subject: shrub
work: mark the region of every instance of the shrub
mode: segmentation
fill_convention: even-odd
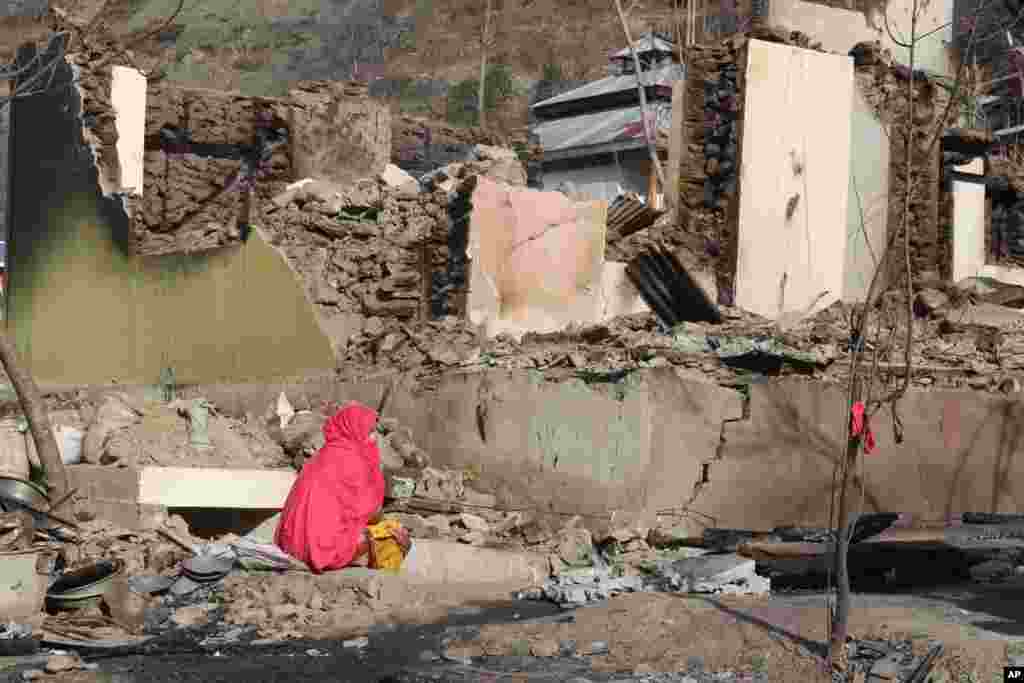
[[[450,88],[447,97],[447,120],[454,125],[475,125],[479,122],[478,101],[479,79],[467,79],[457,83]],[[507,65],[496,64],[488,66],[486,73],[484,106],[486,111],[491,111],[501,102],[517,94],[515,82],[511,69]]]

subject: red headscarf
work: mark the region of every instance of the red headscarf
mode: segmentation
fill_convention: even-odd
[[[383,504],[385,484],[380,465],[379,451],[372,437],[378,414],[364,405],[354,402],[344,407],[324,424],[325,445],[303,468],[285,503],[275,536],[275,543],[283,550],[309,566],[316,573],[343,568],[353,561],[364,530],[371,518]]]

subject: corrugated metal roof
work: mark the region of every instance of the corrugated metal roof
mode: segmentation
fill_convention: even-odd
[[[538,124],[534,129],[545,152],[550,152],[578,147],[584,147],[618,141],[643,140],[644,134],[640,106],[626,108],[547,121]],[[648,105],[656,117],[657,130],[668,131],[671,121],[671,104],[666,102],[656,102]]]
[[[649,51],[675,52],[675,44],[647,33],[645,36],[633,42],[634,47],[638,53]],[[622,58],[631,57],[631,53],[629,48],[624,48],[611,54],[609,58]]]
[[[534,104],[533,108],[548,106],[554,104],[584,99],[630,90],[636,90],[636,73],[617,76],[611,76],[588,83],[580,87]],[[647,87],[660,85],[669,86],[674,82],[683,78],[683,67],[679,64],[670,64],[654,70],[641,72],[641,82]]]

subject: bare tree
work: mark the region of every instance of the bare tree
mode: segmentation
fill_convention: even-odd
[[[833,569],[836,579],[835,605],[831,609],[829,625],[829,658],[832,668],[845,671],[847,667],[845,644],[849,633],[850,590],[848,563],[850,539],[860,511],[853,515],[850,497],[851,473],[859,463],[866,433],[855,428],[851,418],[856,404],[864,405],[863,425],[870,425],[871,419],[887,406],[891,412],[896,443],[902,442],[902,427],[898,403],[908,389],[913,374],[914,314],[914,295],[911,256],[911,202],[917,180],[914,175],[916,112],[916,87],[923,79],[916,69],[916,49],[921,41],[949,24],[923,34],[917,31],[922,1],[913,0],[909,38],[901,40],[894,36],[885,8],[882,13],[886,30],[892,42],[907,50],[908,60],[906,67],[896,67],[906,78],[907,109],[903,129],[904,176],[903,197],[898,228],[889,232],[886,244],[875,264],[874,272],[863,304],[855,308],[850,320],[851,351],[846,412],[847,426],[844,453],[838,462],[834,480],[833,501],[838,496]],[[870,364],[864,365],[864,350],[869,334],[869,313],[877,300],[883,274],[897,257],[902,257],[903,313],[905,326],[903,344],[903,373],[893,390],[876,395],[876,391],[884,382],[880,379],[879,358],[892,349],[898,321],[892,321],[887,344],[882,342],[882,322],[877,322],[872,334],[874,350]],[[968,57],[976,43],[977,18],[985,5],[980,4],[971,23],[967,46],[961,58],[945,109],[936,120],[920,158],[928,160],[939,142],[963,83]],[[864,477],[858,477],[863,507]]]
[[[665,174],[660,162],[656,148],[655,139],[654,123],[648,115],[645,87],[643,82],[641,64],[632,39],[627,20],[628,15],[635,6],[635,0],[628,10],[623,10],[621,0],[614,0],[614,4],[620,20],[625,38],[634,63],[637,87],[640,101],[641,114],[646,141],[651,163],[656,173],[660,187],[665,191]],[[674,125],[679,125],[679,122],[674,122]]]

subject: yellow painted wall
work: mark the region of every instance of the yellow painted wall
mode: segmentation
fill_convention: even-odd
[[[16,342],[38,383],[67,384],[156,382],[163,366],[174,367],[178,382],[263,381],[327,370],[335,366],[328,338],[320,330],[299,282],[279,255],[255,231],[244,245],[202,254],[144,258],[127,255],[117,244],[114,226],[101,214],[98,194],[80,191],[36,214],[34,222],[46,229],[27,230],[15,223],[12,236],[9,315]]]

